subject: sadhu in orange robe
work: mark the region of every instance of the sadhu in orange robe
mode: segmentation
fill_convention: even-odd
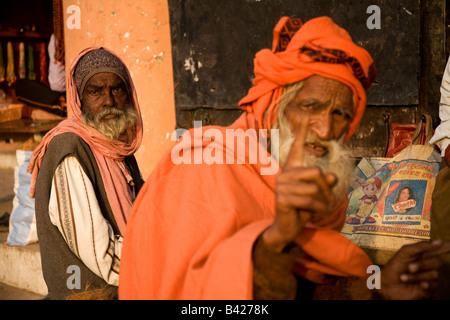
[[[276,115],[276,102],[285,86],[315,74],[341,81],[353,90],[357,105],[355,117],[346,136],[347,140],[356,129],[364,111],[366,99],[365,92],[374,81],[375,69],[372,59],[366,51],[353,43],[347,32],[336,25],[330,18],[322,17],[303,23],[298,19],[283,17],[276,26],[273,50],[265,49],[256,54],[254,85],[239,104],[246,112],[229,127],[203,127],[201,135],[194,134],[194,128],[187,132],[171,151],[164,156],[146,182],[137,199],[130,216],[124,241],[120,271],[119,299],[252,299],[252,248],[259,235],[270,226],[275,216],[275,183],[279,168],[272,174],[260,174],[264,168],[268,170],[271,164],[259,157],[256,163],[249,159],[256,137],[252,136],[246,140],[247,154],[239,155],[235,147],[226,144],[226,129],[257,130],[266,129],[268,134]],[[297,270],[303,270],[301,276],[318,283],[328,276],[367,276],[366,271],[371,262],[361,249],[339,233],[344,222],[347,199],[342,199],[331,216],[319,226],[307,224],[296,242],[308,256],[297,261]],[[215,159],[222,158],[224,164],[195,163],[194,159],[203,159],[205,151],[210,153],[213,148]],[[191,164],[174,163],[174,155],[192,158]],[[230,154],[235,162],[225,161]]]

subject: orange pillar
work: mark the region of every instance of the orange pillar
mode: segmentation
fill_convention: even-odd
[[[142,172],[144,179],[146,179],[158,161],[173,143],[170,139],[171,134],[176,126],[170,31],[168,4],[166,0],[64,0],[63,5],[65,26],[64,30],[66,66],[68,68],[73,60],[84,48],[95,45],[104,46],[112,50],[120,56],[128,66],[136,88],[144,125],[144,133],[142,145],[136,155],[137,160]]]

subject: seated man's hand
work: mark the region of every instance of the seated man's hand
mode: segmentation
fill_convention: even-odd
[[[308,128],[308,119],[305,115],[304,123],[302,124],[294,142],[282,171],[277,178],[276,187],[276,215],[273,225],[263,234],[263,239],[266,245],[274,251],[281,252],[285,246],[294,241],[300,233],[307,222],[322,219],[331,214],[331,209],[335,201],[332,189],[338,179],[332,174],[325,174],[317,167],[303,167],[304,146]]]
[[[405,300],[421,299],[428,298],[433,290],[437,288],[438,284],[439,273],[438,269],[443,265],[440,255],[444,253],[450,252],[450,243],[439,241],[429,242],[422,242],[402,247],[383,268],[381,272],[381,286],[380,293],[382,297],[386,299]]]

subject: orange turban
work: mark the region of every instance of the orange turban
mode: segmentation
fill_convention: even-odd
[[[372,85],[376,76],[376,70],[373,60],[367,51],[354,43],[348,33],[337,25],[329,17],[321,17],[310,20],[305,23],[300,19],[296,18],[282,17],[274,29],[273,50],[263,49],[257,53],[254,62],[254,70],[255,76],[252,87],[246,96],[239,102],[239,106],[246,111],[254,114],[259,128],[270,129],[276,118],[276,111],[284,86],[303,80],[313,75],[318,75],[337,80],[347,85],[353,91],[356,103],[356,112],[345,137],[347,141],[356,130],[363,115],[366,102],[366,92]]]

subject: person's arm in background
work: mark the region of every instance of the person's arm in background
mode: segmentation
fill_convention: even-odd
[[[66,92],[66,88],[65,65],[55,59],[55,47],[56,41],[55,36],[56,35],[52,34],[48,46],[49,64],[48,75],[48,79],[50,87],[52,91],[61,92]]]
[[[430,144],[434,144],[438,146],[441,151],[441,155],[442,159],[441,168],[447,164],[447,162],[445,159],[445,149],[449,146],[450,142],[450,59],[449,59],[445,68],[440,88],[441,96],[439,108],[439,115],[441,122],[436,129],[434,135],[430,140]]]

